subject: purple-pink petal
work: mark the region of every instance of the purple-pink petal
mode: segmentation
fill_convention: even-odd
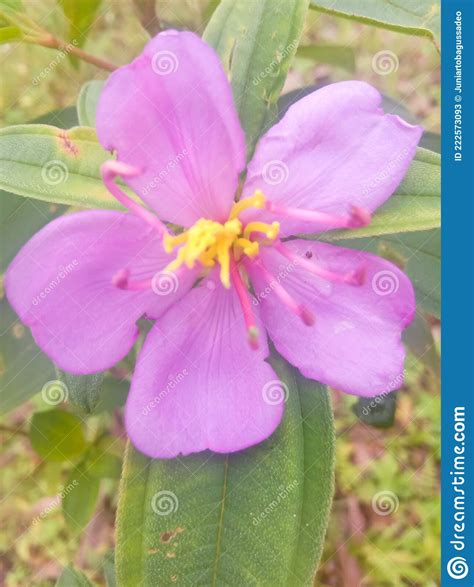
[[[324,212],[346,217],[353,205],[373,211],[390,197],[403,178],[415,153],[422,131],[421,127],[410,125],[397,116],[384,113],[381,107],[381,96],[377,90],[364,82],[350,81],[329,85],[310,94],[291,106],[285,116],[263,136],[249,165],[244,197],[253,195],[256,189],[262,190],[269,200],[280,205]],[[281,219],[280,235],[321,232],[328,229],[327,225],[310,223],[300,220]],[[269,219],[273,217],[269,214],[263,216]]]
[[[234,290],[223,289],[215,270],[211,275],[165,313],[157,322],[145,342],[138,359],[130,393],[126,405],[126,429],[134,445],[142,452],[151,457],[170,458],[210,449],[222,453],[237,451],[258,443],[267,438],[279,424],[283,411],[285,394],[278,395],[278,390],[282,391],[277,375],[265,360],[269,354],[263,329],[260,350],[252,350],[247,342],[247,333],[239,302]]]
[[[139,177],[127,179],[127,184],[165,220],[188,227],[201,217],[226,221],[238,183],[238,176],[245,164],[245,139],[233,101],[231,88],[217,54],[196,35],[189,32],[166,31],[158,35],[147,44],[142,54],[130,64],[122,67],[110,76],[101,95],[97,113],[97,129],[100,142],[106,149],[116,151],[118,160],[143,170]]]
[[[90,211],[64,216],[50,223],[33,237],[18,253],[7,271],[5,285],[8,299],[24,324],[30,327],[37,344],[62,369],[79,374],[92,373],[109,368],[126,355],[136,339],[138,333],[136,320],[144,314],[156,316],[162,312],[192,285],[192,280],[162,284],[174,278],[166,275],[162,278],[159,273],[169,261],[169,257],[163,250],[161,241],[156,232],[140,219],[131,215],[113,211]],[[120,289],[112,283],[113,277],[124,268],[128,269],[130,280],[147,280],[158,274],[154,282],[156,287],[141,291],[128,291]]]
[[[401,333],[414,317],[415,299],[411,282],[402,271],[390,262],[371,254],[322,243],[296,239],[285,244],[300,259],[316,263],[330,271],[345,274],[358,268],[365,268],[365,283],[359,286],[332,282],[312,274],[272,249],[266,249],[262,255],[263,262],[288,292],[315,315],[315,325],[308,326],[281,304],[271,287],[263,281],[255,268],[251,272],[251,279],[264,324],[279,353],[300,370],[304,376],[323,382],[348,393],[364,396],[373,396],[399,388],[403,383],[405,351],[401,339]]]

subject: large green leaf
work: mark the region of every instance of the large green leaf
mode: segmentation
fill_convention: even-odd
[[[55,203],[84,207],[114,209],[123,209],[104,187],[100,173],[100,165],[112,156],[99,145],[94,129],[86,127],[76,127],[69,130],[64,130],[52,126],[35,124],[14,126],[0,130],[0,188],[16,194]]]
[[[242,125],[246,133],[249,158],[256,142],[264,130],[273,123],[277,113],[277,102],[293,57],[295,53],[302,33],[309,0],[261,0],[250,5],[248,0],[222,0],[215,10],[203,36],[204,40],[216,49],[220,56],[231,81],[234,98]]]
[[[351,239],[384,235],[385,236],[433,229],[440,226],[441,214],[440,194],[441,190],[441,177],[440,154],[424,149],[418,148],[417,153],[403,181],[389,200],[376,211],[370,224],[360,229],[331,231],[324,235],[325,240],[336,241],[343,239]],[[320,234],[306,236],[306,238],[321,238]],[[390,169],[390,161],[387,161],[387,174]]]
[[[261,586],[310,585],[321,553],[333,488],[334,438],[331,408],[328,395],[323,387],[303,379],[286,365],[279,361],[275,366],[289,390],[284,420],[271,438],[256,447],[229,456],[207,453],[170,460],[151,460],[129,447],[126,458],[119,499],[116,557],[117,578],[119,586],[225,585],[257,585]]]
[[[356,21],[412,35],[425,36],[430,37],[439,47],[440,31],[440,20],[441,8],[439,0],[398,0],[311,0],[311,7],[317,10]]]
[[[413,232],[360,239],[350,239],[338,240],[336,244],[347,247],[374,252],[396,263],[406,272],[413,282],[416,292],[417,304],[422,306],[427,312],[439,317],[440,313],[440,287],[441,283],[440,254],[441,249],[439,228],[427,231]]]

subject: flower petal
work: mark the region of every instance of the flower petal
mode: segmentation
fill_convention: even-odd
[[[346,273],[363,266],[366,272],[365,283],[359,286],[332,282],[313,275],[303,268],[271,249],[265,249],[262,254],[263,262],[290,294],[315,315],[315,325],[307,326],[296,316],[283,307],[277,297],[259,275],[258,269],[250,269],[256,297],[254,302],[261,307],[262,319],[278,351],[306,376],[349,393],[364,396],[374,396],[400,387],[403,381],[405,351],[401,341],[401,331],[412,321],[415,310],[415,299],[412,285],[408,277],[393,264],[374,255],[318,242],[294,240],[285,244],[300,259],[316,263],[333,272]]]
[[[100,97],[97,115],[97,130],[100,141],[107,150],[116,150],[119,160],[143,170],[138,177],[125,180],[139,196],[153,208],[162,219],[188,227],[201,217],[223,221],[227,219],[238,183],[238,175],[245,166],[245,139],[233,101],[231,89],[217,54],[196,35],[189,32],[166,31],[158,35],[147,44],[142,54],[130,64],[120,68],[110,76]]]
[[[291,106],[285,116],[263,136],[249,165],[244,196],[251,196],[259,188],[269,200],[282,206],[295,207],[346,216],[353,205],[373,211],[390,197],[403,178],[415,153],[422,131],[421,127],[408,124],[397,116],[382,113],[380,93],[365,82],[349,81],[329,85],[310,94]],[[280,234],[287,235],[328,230],[327,226],[297,220],[281,219]]]
[[[220,283],[218,276],[214,273],[169,310],[156,324],[146,340],[139,357],[126,406],[126,429],[134,445],[141,451],[151,457],[170,458],[210,449],[220,453],[234,452],[263,441],[276,429],[282,416],[284,393],[276,402],[269,390],[280,385],[273,369],[265,362],[268,352],[265,338],[261,337],[260,349],[252,350],[248,344],[246,327],[235,291],[225,289]]]
[[[23,322],[30,327],[37,343],[61,369],[75,373],[92,373],[111,367],[129,351],[137,336],[136,320],[145,313],[156,316],[163,311],[190,287],[189,277],[179,282],[171,275],[158,273],[170,260],[154,230],[140,219],[131,215],[109,211],[91,211],[64,216],[50,223],[32,238],[20,251],[12,262],[6,274],[6,292],[10,302]],[[113,277],[124,268],[130,269],[130,280],[142,280],[156,276],[155,287],[142,291],[122,290],[112,284]],[[167,291],[170,295],[159,295]]]

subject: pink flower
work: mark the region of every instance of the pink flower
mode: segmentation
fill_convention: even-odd
[[[167,458],[209,449],[229,453],[258,443],[273,433],[282,418],[285,390],[268,361],[267,333],[279,353],[308,377],[360,396],[373,396],[401,385],[404,357],[401,333],[414,317],[415,303],[411,282],[396,266],[374,255],[303,239],[280,240],[293,235],[362,226],[370,221],[370,214],[389,198],[407,172],[422,130],[380,110],[381,95],[368,84],[356,81],[332,84],[300,100],[259,141],[241,190],[238,183],[246,162],[245,138],[238,119],[230,87],[216,53],[192,33],[170,31],[153,38],[136,60],[111,75],[101,96],[97,114],[99,139],[105,148],[116,153],[118,159],[102,166],[105,185],[132,212],[92,211],[67,215],[50,223],[24,246],[9,268],[6,280],[7,295],[23,322],[30,327],[38,344],[60,368],[81,375],[108,369],[128,353],[138,336],[137,321],[142,315],[157,319],[139,354],[126,409],[126,429],[136,447],[149,456]],[[119,175],[147,205],[147,210],[124,193],[113,180]],[[169,223],[185,228],[171,233]]]

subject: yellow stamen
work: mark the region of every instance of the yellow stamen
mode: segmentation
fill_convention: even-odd
[[[252,207],[259,209],[263,209],[265,202],[265,198],[263,193],[261,190],[257,190],[253,196],[243,199],[233,205],[230,216],[230,219],[236,218],[240,213],[247,209]]]
[[[244,238],[249,238],[252,232],[258,232],[263,234],[272,241],[278,236],[280,226],[278,222],[274,222],[270,225],[266,223],[257,221],[255,222],[251,222],[245,227],[244,234]]]
[[[242,222],[238,217],[240,213],[252,207],[262,209],[265,203],[265,197],[261,191],[256,191],[253,196],[240,201],[234,204],[228,220],[223,224],[212,220],[201,218],[189,230],[177,235],[172,235],[165,233],[163,241],[164,250],[168,253],[179,247],[175,259],[164,270],[173,271],[185,264],[190,270],[198,261],[203,267],[212,268],[217,262],[220,266],[220,280],[226,288],[230,288],[230,268],[231,258],[239,259],[244,255],[250,257],[257,257],[261,245],[268,244],[278,236],[279,225],[276,221],[271,225],[261,222],[251,222],[244,228]],[[252,232],[258,232],[267,237],[271,241],[252,240],[251,236]]]

